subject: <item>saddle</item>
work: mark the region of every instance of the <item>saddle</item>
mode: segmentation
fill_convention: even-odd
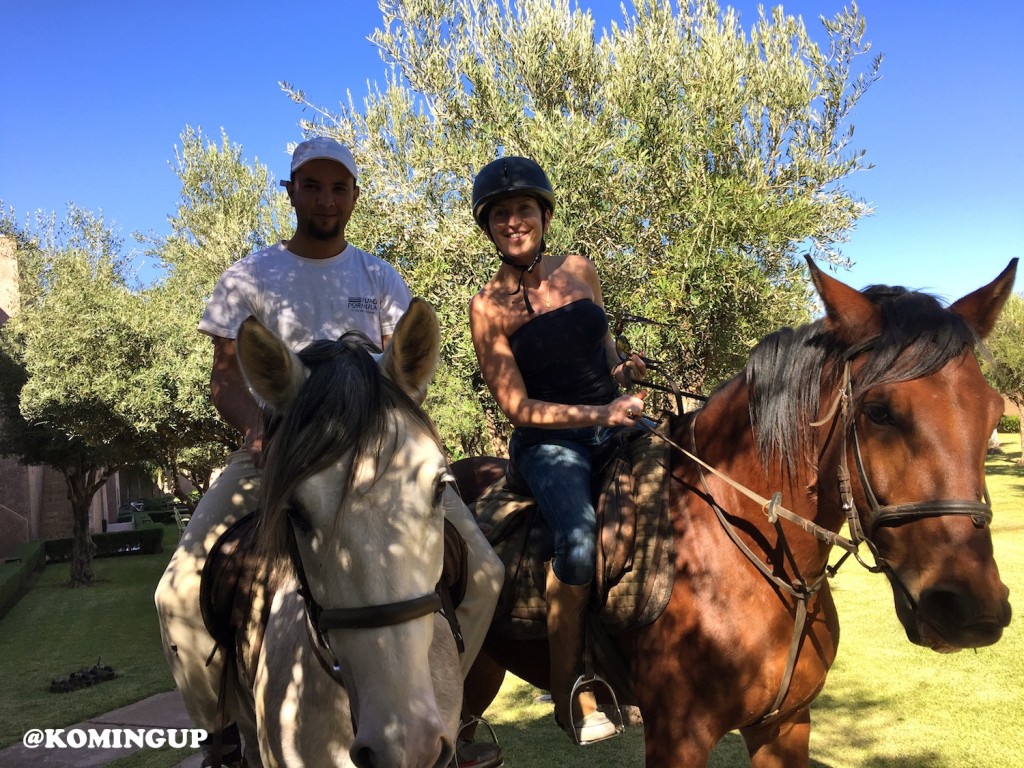
[[[673,587],[673,543],[668,512],[669,444],[649,433],[625,432],[604,466],[595,473],[595,505],[598,531],[597,564],[591,611],[607,635],[648,625],[664,612]],[[551,532],[522,481],[508,474],[488,487],[476,502],[474,513],[487,539],[506,566],[506,579],[490,631],[513,641],[546,638],[545,564],[554,556]]]
[[[269,569],[266,563],[254,553],[253,546],[256,525],[258,520],[257,513],[249,513],[231,524],[219,538],[209,553],[203,568],[200,585],[200,608],[206,628],[219,646],[244,658],[239,632],[251,619],[255,605],[260,607],[252,648],[256,652],[249,657],[255,660],[262,642],[263,631],[269,618],[271,600],[268,595]]]

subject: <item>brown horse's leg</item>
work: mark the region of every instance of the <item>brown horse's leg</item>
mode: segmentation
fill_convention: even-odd
[[[764,729],[742,729],[741,732],[750,755],[752,768],[809,768],[809,758],[810,712],[809,708],[805,708],[790,716],[787,720],[776,727]]]
[[[708,743],[707,733],[693,732],[679,721],[674,721],[671,716],[657,718],[644,718],[645,768],[707,768],[709,757],[714,743]]]
[[[498,693],[505,677],[505,669],[498,664],[482,650],[478,655],[464,682],[463,715],[463,722],[470,717],[481,717]],[[469,726],[461,735],[465,737],[472,738],[476,726]]]

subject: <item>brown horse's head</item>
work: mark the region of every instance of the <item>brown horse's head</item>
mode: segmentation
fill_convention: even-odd
[[[945,308],[929,295],[878,285],[859,293],[811,266],[811,276],[827,311],[822,327],[842,351],[839,358],[851,364],[850,405],[845,425],[845,458],[852,474],[854,499],[864,534],[893,586],[898,617],[911,641],[943,652],[996,643],[1011,618],[1008,589],[999,579],[988,522],[990,510],[978,501],[985,495],[984,463],[988,439],[1002,412],[1002,398],[983,378],[975,353],[976,343],[990,332],[1012,288],[1016,266],[1015,259],[996,280]]]

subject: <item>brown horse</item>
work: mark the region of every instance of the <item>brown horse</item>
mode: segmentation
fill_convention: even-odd
[[[632,670],[628,696],[643,715],[647,767],[704,767],[715,744],[732,729],[740,730],[755,768],[795,768],[809,765],[810,705],[822,689],[838,645],[839,622],[825,573],[835,545],[855,553],[863,543],[893,587],[897,614],[911,642],[943,652],[995,644],[1010,621],[1011,608],[993,556],[984,473],[985,444],[1002,411],[1002,400],[983,378],[975,354],[976,343],[990,332],[1012,288],[1016,259],[996,280],[945,308],[929,295],[878,285],[860,293],[808,264],[826,316],[814,324],[772,333],[755,348],[744,370],[719,388],[698,412],[672,417],[668,434],[672,444],[670,510],[674,541],[674,587],[666,609],[653,624],[619,634],[614,640]],[[466,705],[482,713],[496,693],[505,669],[544,689],[549,684],[546,642],[505,641],[493,632],[466,686]],[[476,498],[482,483],[502,470],[499,461],[474,460],[454,468],[465,495]],[[781,491],[781,507],[762,503]],[[837,534],[847,522],[850,539]]]

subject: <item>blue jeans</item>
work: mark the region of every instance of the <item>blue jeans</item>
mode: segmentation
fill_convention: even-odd
[[[552,531],[554,542],[553,572],[564,584],[577,585],[590,583],[596,574],[596,517],[592,493],[592,472],[595,461],[609,441],[622,427],[589,427],[569,429],[516,428],[509,443],[510,456],[517,470],[529,487],[545,520]]]

